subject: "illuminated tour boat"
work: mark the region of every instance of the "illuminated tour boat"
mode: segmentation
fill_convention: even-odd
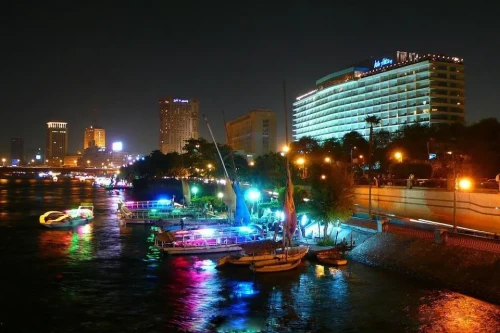
[[[249,226],[243,226],[239,227],[209,228],[189,230],[181,230],[170,232],[159,232],[155,234],[154,244],[158,248],[166,253],[173,255],[183,255],[200,254],[237,252],[242,251],[241,245],[245,243],[256,241],[262,238],[260,231],[256,228]]]
[[[92,204],[82,204],[77,209],[73,209],[62,212],[60,211],[49,211],[40,216],[39,220],[40,224],[48,228],[64,228],[87,224],[92,220],[94,216],[93,212],[94,208]]]

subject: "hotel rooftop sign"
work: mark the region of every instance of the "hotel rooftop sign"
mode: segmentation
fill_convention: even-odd
[[[392,65],[394,62],[394,60],[389,58],[383,58],[379,60],[375,60],[374,63],[373,67],[374,69],[382,67],[389,65]]]

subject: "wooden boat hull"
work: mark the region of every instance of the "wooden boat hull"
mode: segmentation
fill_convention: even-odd
[[[250,268],[253,271],[257,273],[268,273],[288,271],[294,269],[300,264],[301,260],[300,259],[298,260],[292,261],[288,261],[283,263],[267,262],[264,261],[259,263],[259,262],[251,265]]]
[[[318,261],[321,263],[334,266],[342,266],[347,264],[347,260],[345,259],[337,259],[325,257],[318,257]]]
[[[255,255],[244,255],[240,256],[230,255],[219,259],[218,263],[216,267],[219,267],[225,264],[230,264],[234,265],[247,266],[257,262],[273,260],[275,262],[282,262],[285,260],[291,261],[298,260],[302,259],[309,251],[309,247],[299,247],[288,250],[288,254],[282,253],[267,254]]]

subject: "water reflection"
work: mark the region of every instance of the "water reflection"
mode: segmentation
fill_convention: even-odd
[[[73,260],[92,260],[94,252],[94,248],[92,245],[92,234],[93,224],[87,224],[85,225],[79,226],[74,230],[71,238],[70,245],[68,251],[69,257]]]
[[[479,301],[467,296],[455,293],[445,292],[439,292],[422,299],[423,303],[418,308],[417,316],[419,321],[423,323],[419,331],[423,333],[466,332],[496,333],[500,331],[500,311],[498,307],[488,303]]]
[[[10,300],[0,311],[0,330],[34,332],[217,332],[451,332],[495,332],[500,325],[500,307],[456,293],[447,292],[421,282],[353,262],[341,269],[304,261],[295,271],[255,276],[248,268],[231,267],[215,271],[216,256],[171,257],[162,255],[153,245],[153,229],[149,226],[128,226],[119,222],[116,215],[118,198],[84,183],[24,182],[18,185],[13,182],[0,186],[0,259],[10,274],[4,274],[0,290],[3,299]],[[67,230],[49,230],[39,226],[38,216],[48,210],[66,209],[85,201],[94,203],[96,216],[91,224]],[[125,192],[121,197],[130,200]],[[30,320],[26,321],[26,313],[30,314]]]
[[[58,258],[65,255],[68,251],[73,235],[73,230],[43,230],[38,237],[38,251],[39,255],[43,258]]]

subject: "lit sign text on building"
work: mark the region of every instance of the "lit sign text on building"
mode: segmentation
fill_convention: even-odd
[[[391,65],[393,64],[393,60],[388,58],[384,58],[381,60],[375,60],[374,64],[374,68],[377,68],[382,67],[387,65]]]
[[[183,99],[179,99],[175,98],[177,99],[173,99],[173,102],[176,103],[189,103],[189,100]]]

